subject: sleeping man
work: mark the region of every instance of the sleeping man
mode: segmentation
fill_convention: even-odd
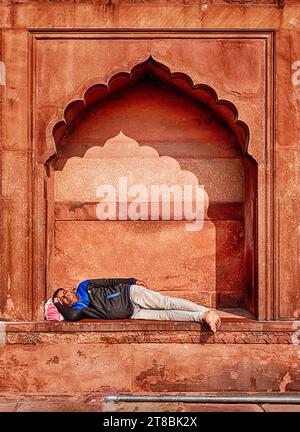
[[[167,296],[157,292],[147,289],[143,281],[132,278],[127,279],[94,279],[86,280],[80,283],[77,288],[71,288],[67,289],[59,288],[54,292],[52,297],[53,303],[66,320],[75,321],[86,318],[105,319],[111,320],[118,319],[125,319],[129,318],[134,319],[185,321],[205,322],[214,333],[220,328],[221,320],[217,312],[208,308],[186,300],[174,297]]]

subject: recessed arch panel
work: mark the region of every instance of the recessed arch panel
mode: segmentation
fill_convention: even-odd
[[[131,71],[116,74],[105,84],[97,83],[88,87],[82,97],[70,102],[61,113],[61,118],[49,124],[48,135],[52,139],[53,149],[45,158],[45,163],[50,167],[48,213],[54,215],[50,220],[53,232],[52,243],[49,248],[48,287],[50,293],[60,281],[66,286],[80,279],[99,276],[97,272],[119,276],[135,268],[142,278],[150,278],[154,288],[175,295],[180,293],[187,298],[210,306],[227,307],[248,307],[255,312],[255,299],[253,295],[255,250],[254,246],[255,163],[247,153],[249,134],[248,126],[238,118],[237,108],[229,101],[219,99],[215,91],[205,84],[194,84],[190,77],[182,73],[171,73],[169,68],[150,57],[145,61],[133,67]],[[107,147],[106,143],[122,132],[140,146],[152,147],[159,156],[172,158],[179,165],[181,170],[190,172],[204,188],[208,197],[209,207],[205,214],[204,228],[201,232],[192,234],[185,231],[185,223],[173,220],[145,221],[141,222],[120,220],[101,222],[96,218],[94,193],[88,190],[86,182],[91,174],[91,185],[95,189],[94,181],[115,184],[117,174],[129,173],[132,181],[143,178],[143,167],[148,169],[145,181],[149,182],[149,169],[153,169],[153,179],[162,178],[159,164],[146,163],[138,152],[135,164],[127,158],[128,148],[120,146],[111,156],[102,151],[96,152],[101,160],[97,163],[85,161],[85,156],[91,149]],[[135,247],[136,238],[143,238],[146,246],[138,252]],[[119,242],[123,243],[126,259],[124,263],[117,246]],[[90,172],[97,167],[103,170],[103,176]],[[80,189],[79,178],[85,179],[81,183],[86,192]],[[87,246],[73,247],[83,242]],[[158,257],[165,258],[161,265]],[[122,163],[122,170],[118,168],[118,163]]]

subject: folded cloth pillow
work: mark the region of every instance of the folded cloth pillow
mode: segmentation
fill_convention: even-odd
[[[64,320],[64,318],[59,312],[55,305],[54,306],[53,301],[51,297],[46,303],[45,306],[45,320],[54,321],[60,321]]]

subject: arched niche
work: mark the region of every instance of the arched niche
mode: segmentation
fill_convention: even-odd
[[[169,69],[151,58],[135,67],[128,73],[120,73],[112,77],[107,84],[96,84],[89,87],[81,99],[73,101],[64,109],[62,119],[52,119],[47,130],[47,150],[43,157],[47,172],[47,252],[46,269],[48,294],[58,286],[69,286],[89,277],[133,275],[146,279],[152,288],[191,299],[213,307],[244,308],[255,314],[257,310],[256,254],[256,218],[257,168],[255,160],[247,153],[249,134],[247,125],[239,120],[236,107],[228,101],[219,100],[214,90],[203,84],[194,84],[186,74],[171,73]],[[188,172],[205,188],[209,201],[203,229],[193,233],[186,231],[184,221],[99,221],[96,216],[94,199],[80,192],[78,171],[90,150],[99,147],[107,150],[107,143],[119,136],[121,131],[124,136],[135,141],[140,148],[152,149],[158,156],[157,162],[165,157],[178,164],[180,172]],[[126,146],[119,143],[117,150],[103,151],[99,157],[106,168],[105,181],[109,181],[110,166],[113,183],[118,172],[141,180],[147,164],[152,167],[154,177],[157,181],[158,162],[152,166],[142,153],[132,155]],[[167,183],[175,177],[168,177],[169,168],[165,168]],[[85,174],[90,176],[91,168]]]

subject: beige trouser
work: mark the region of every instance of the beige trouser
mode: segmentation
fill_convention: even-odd
[[[209,308],[199,305],[190,301],[174,297],[167,296],[150,290],[141,286],[135,285],[130,286],[130,296],[134,309],[131,319],[165,320],[180,321],[193,321],[202,322],[202,317],[205,312],[209,310]]]

